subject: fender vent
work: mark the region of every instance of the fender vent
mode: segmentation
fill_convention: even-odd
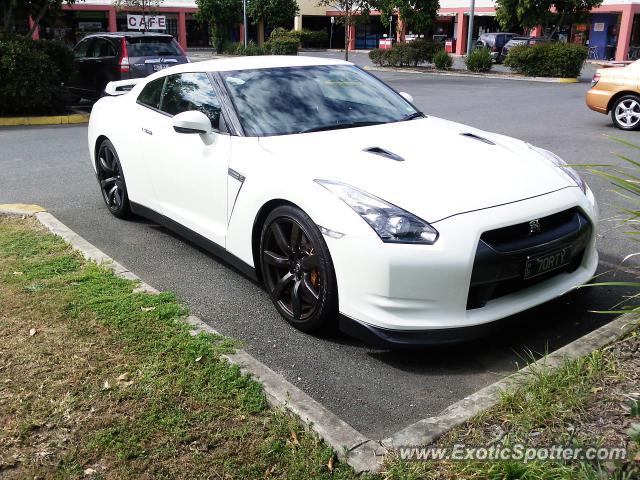
[[[363,150],[364,151],[376,155],[391,159],[395,161],[405,161],[404,158],[394,153],[384,149],[380,147],[370,147]]]
[[[495,143],[488,139],[469,132],[464,132],[459,135],[469,138],[477,140],[490,145],[495,145]]]

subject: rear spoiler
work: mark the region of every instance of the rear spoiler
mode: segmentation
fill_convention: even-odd
[[[105,93],[110,96],[116,96],[123,95],[127,93],[138,83],[144,79],[140,78],[133,79],[116,81],[112,81],[107,84],[105,88]]]

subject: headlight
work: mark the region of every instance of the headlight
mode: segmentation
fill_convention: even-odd
[[[582,179],[578,173],[572,168],[567,165],[567,163],[555,154],[547,150],[533,146],[534,145],[529,145],[530,148],[540,154],[548,161],[555,166],[561,168],[576,184],[582,191],[585,195],[587,190],[587,185]]]
[[[440,234],[430,224],[414,215],[381,199],[347,184],[326,180],[316,180],[316,182],[335,194],[348,205],[368,223],[384,242],[393,243],[433,244]]]

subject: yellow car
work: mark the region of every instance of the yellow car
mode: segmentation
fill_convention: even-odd
[[[640,128],[640,59],[624,67],[615,67],[598,69],[592,79],[591,89],[586,93],[586,104],[592,110],[605,114],[611,113],[612,121],[617,128],[624,130],[636,130]]]

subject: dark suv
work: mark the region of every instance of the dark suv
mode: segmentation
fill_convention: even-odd
[[[517,34],[509,33],[498,32],[496,33],[487,33],[480,35],[475,44],[476,48],[481,47],[487,48],[490,50],[492,58],[498,62],[501,60],[500,56],[503,46]]]
[[[88,35],[79,42],[74,49],[74,61],[77,73],[68,85],[70,91],[75,95],[92,98],[97,98],[101,96],[107,83],[116,80],[144,77],[154,72],[173,65],[190,62],[188,58],[180,46],[172,36],[167,34],[134,32],[115,32],[111,33],[99,33]]]

